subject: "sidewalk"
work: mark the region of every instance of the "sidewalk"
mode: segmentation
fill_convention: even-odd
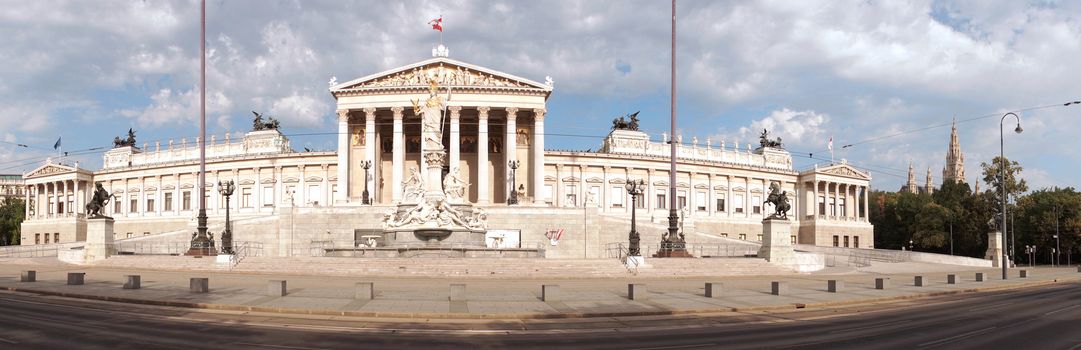
[[[143,304],[225,310],[372,317],[454,319],[526,319],[700,314],[737,311],[774,310],[866,303],[958,293],[1004,289],[1081,280],[1077,268],[1018,268],[1009,270],[1009,280],[1001,281],[1001,270],[957,267],[957,284],[946,284],[948,272],[939,271],[919,274],[924,276],[925,287],[914,287],[912,272],[868,273],[851,271],[837,275],[811,274],[771,276],[719,277],[714,279],[688,278],[504,279],[497,280],[441,278],[372,278],[254,274],[223,272],[187,272],[102,268],[56,264],[5,264],[0,265],[0,289],[52,295]],[[354,299],[356,282],[374,282],[375,296],[372,300]],[[268,295],[268,280],[287,280],[289,293],[285,297]],[[557,284],[560,289],[559,301],[541,301],[541,284]],[[188,291],[191,277],[209,277],[209,293],[196,293]],[[628,299],[628,283],[645,284],[648,292],[643,300]],[[467,284],[466,301],[450,301],[450,284]],[[723,283],[721,297],[705,298],[704,282]],[[141,275],[142,289],[122,289],[126,275]],[[67,272],[85,272],[85,285],[66,285]],[[771,295],[771,281],[785,281],[788,285],[788,294]],[[844,281],[845,287],[836,294],[826,291],[829,279]],[[37,282],[20,282],[21,270],[36,270]],[[875,289],[875,278],[887,278],[888,286],[882,290]],[[984,272],[985,282],[975,282],[975,272]],[[1020,269],[1028,270],[1029,278],[1018,278]]]

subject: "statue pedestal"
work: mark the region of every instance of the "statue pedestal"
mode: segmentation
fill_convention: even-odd
[[[993,267],[1002,267],[1002,252],[1003,246],[1002,233],[999,231],[988,232],[988,247],[985,253],[985,259],[991,260],[993,264]]]
[[[791,244],[791,223],[789,220],[770,217],[763,220],[763,238],[761,247],[758,253],[758,257],[766,259],[769,263],[784,264],[796,264],[796,256]]]
[[[89,262],[94,261],[98,261],[106,259],[113,251],[114,234],[113,227],[114,219],[107,217],[96,217],[87,219],[87,227],[86,244],[84,250],[85,261]]]

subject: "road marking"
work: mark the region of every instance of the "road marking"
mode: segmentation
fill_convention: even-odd
[[[980,307],[970,308],[969,311],[982,311],[1000,308],[1017,304],[1014,302],[1005,302],[1007,303],[1002,303],[993,305]]]
[[[917,347],[931,347],[945,344],[959,340],[965,339],[974,336],[984,333],[988,332],[997,328],[998,327],[989,327],[984,329],[973,331],[966,333],[947,338],[941,339],[936,341],[924,343],[917,345]]]
[[[1068,349],[1069,350],[1076,350],[1081,349],[1081,343],[1079,343],[1074,346]]]
[[[0,338],[0,342],[1,341],[11,344],[18,344],[18,342],[11,340],[3,338]]]
[[[1061,312],[1073,309],[1079,307],[1081,307],[1081,305],[1075,305],[1053,311],[1045,313],[1044,315],[1050,315]]]
[[[656,347],[640,348],[636,348],[631,350],[651,350],[674,349],[694,348],[701,347],[714,347],[718,344],[714,343],[705,343],[701,344],[696,344],[677,346]]]
[[[320,350],[320,348],[296,347],[276,345],[269,344],[247,343],[234,342],[233,345],[239,345],[259,347],[265,347],[283,349],[288,349],[309,350]]]
[[[829,332],[830,334],[841,333],[845,333],[854,331],[858,331],[877,328],[884,327],[913,322],[912,320],[904,320],[900,321],[873,325],[842,329]]]

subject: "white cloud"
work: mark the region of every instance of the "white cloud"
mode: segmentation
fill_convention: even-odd
[[[285,121],[290,121],[296,123],[294,126],[303,126],[307,127],[320,125],[322,117],[326,115],[330,111],[326,102],[313,96],[305,95],[301,95],[295,94],[275,100],[269,112],[278,119]]]
[[[771,137],[781,137],[783,142],[787,145],[805,146],[811,144],[820,144],[829,137],[824,131],[822,126],[829,121],[829,116],[811,110],[796,111],[785,108],[773,111],[768,115],[760,119],[752,121],[750,125],[739,129],[740,138],[751,140],[756,139],[763,129],[770,132]]]

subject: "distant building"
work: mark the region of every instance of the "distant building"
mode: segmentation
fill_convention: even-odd
[[[964,163],[964,156],[961,150],[956,125],[956,121],[954,121],[951,132],[949,145],[946,157],[946,164],[943,170],[943,182],[951,181],[958,182],[965,182]]]
[[[10,198],[16,198],[24,196],[24,181],[21,174],[0,174],[0,204],[5,202]]]

